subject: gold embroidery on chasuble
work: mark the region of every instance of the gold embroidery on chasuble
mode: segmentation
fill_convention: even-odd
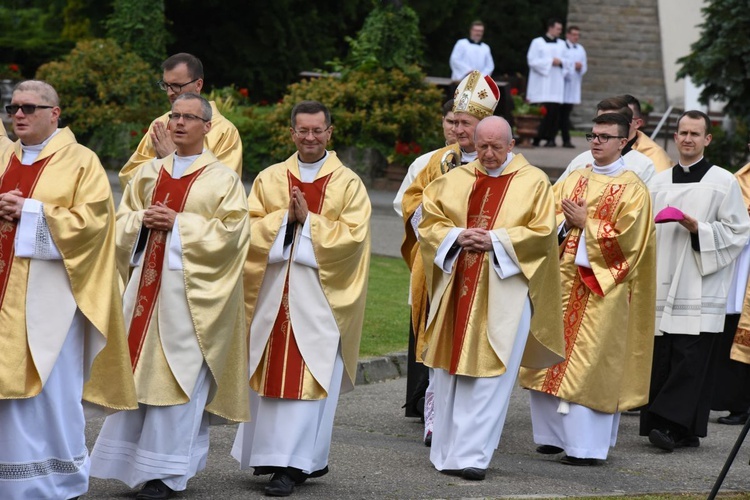
[[[487,324],[487,296],[491,269],[489,263],[487,253],[461,250],[457,259],[452,289],[448,296],[451,301],[437,340],[435,366],[445,369],[452,374],[476,376],[488,376],[499,375],[504,370],[504,366],[489,343]],[[516,173],[492,177],[475,170],[476,179],[469,195],[466,228],[480,228],[489,230],[493,228],[512,180]]]
[[[562,382],[584,318],[591,292],[603,297],[603,292],[592,269],[578,266],[563,317],[565,345],[565,360],[547,369],[541,391],[557,396]],[[609,269],[618,284],[623,281],[629,270],[629,266],[617,242],[613,222],[616,209],[625,190],[626,186],[622,184],[608,184],[600,198],[591,218],[599,220],[597,234],[600,250]],[[588,179],[581,177],[575,187],[571,197],[576,201],[585,199]],[[566,241],[564,252],[575,256],[580,236],[580,231],[575,238],[575,246]],[[574,240],[570,236],[567,240]]]
[[[166,364],[166,359],[161,351],[161,343],[155,338],[147,341],[149,330],[154,335],[159,336],[158,329],[150,328],[157,305],[166,248],[166,231],[151,230],[149,232],[137,294],[137,299],[128,333],[128,343],[132,368],[134,373],[141,368],[139,363],[145,344],[151,349],[159,350],[161,355],[149,352],[149,361]],[[173,178],[163,167],[159,173],[150,204],[160,202],[179,213],[183,211],[190,189],[197,178],[203,172],[203,168],[177,179]],[[185,397],[176,381],[173,381],[172,395],[181,399]],[[145,366],[147,372],[151,367]]]
[[[318,400],[327,397],[327,393],[309,370],[299,349],[295,336],[297,335],[292,326],[289,304],[289,274],[291,263],[290,257],[287,267],[281,303],[268,341],[258,367],[250,380],[250,386],[261,396],[275,398],[303,400]],[[305,183],[295,177],[291,172],[287,171],[288,188],[290,198],[293,186],[299,188],[304,194],[310,213],[321,214],[327,186],[333,174]],[[295,238],[292,242],[292,248],[290,254],[294,254]]]

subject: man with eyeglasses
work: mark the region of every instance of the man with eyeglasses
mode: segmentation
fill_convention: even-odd
[[[654,163],[649,157],[633,148],[631,141],[637,129],[633,116],[633,109],[623,97],[611,97],[600,101],[597,105],[597,116],[606,113],[618,113],[625,117],[629,124],[626,144],[621,153],[624,163],[624,168],[635,172],[642,181],[647,184],[656,172]],[[554,184],[561,184],[574,170],[591,167],[595,160],[591,149],[580,154],[571,161],[564,172],[560,176]]]
[[[56,90],[46,82],[30,80],[17,84],[7,108],[18,141],[0,152],[0,322],[2,326],[0,366],[0,488],[2,499],[52,498],[71,499],[87,493],[90,462],[86,446],[83,403],[107,412],[136,408],[136,398],[128,358],[115,259],[115,215],[111,190],[106,174],[94,152],[77,143],[69,128],[57,128],[61,111]]]
[[[677,131],[674,136],[680,159],[677,165],[656,175],[649,185],[655,213],[672,213],[657,228],[657,280],[654,356],[648,405],[641,410],[640,431],[654,446],[669,452],[677,448],[700,447],[700,437],[706,437],[714,380],[713,359],[716,355],[724,325],[728,294],[735,262],[750,237],[750,218],[737,180],[730,172],[709,162],[704,156],[704,150],[712,141],[710,118],[702,111],[692,110],[682,114],[677,123]]]
[[[629,122],[622,114],[606,113],[594,118],[592,132],[586,135],[595,161],[590,168],[576,170],[563,182],[555,186],[559,229],[563,319],[565,330],[565,360],[547,369],[521,369],[521,385],[530,390],[530,405],[534,440],[541,454],[564,454],[559,461],[564,464],[578,466],[594,465],[607,458],[609,449],[615,445],[621,411],[639,407],[647,401],[652,348],[655,300],[656,248],[650,196],[645,184],[631,171],[626,169],[621,153],[627,141]]]
[[[163,75],[158,85],[167,95],[171,105],[179,95],[190,92],[200,94],[204,84],[203,65],[197,57],[187,53],[178,53],[167,58],[162,64]],[[173,153],[176,148],[169,131],[168,112],[154,121],[140,142],[136,150],[121,170],[119,176],[121,187],[124,189],[139,167],[155,159],[161,159]],[[232,169],[241,177],[242,173],[242,145],[239,133],[234,125],[219,112],[215,102],[211,101],[212,115],[212,125],[204,140],[205,148],[213,153],[221,163]]]
[[[205,467],[209,444],[209,423],[238,422],[248,420],[246,335],[241,276],[249,239],[246,198],[240,178],[204,147],[204,139],[212,125],[212,109],[208,101],[194,92],[177,96],[169,116],[171,138],[177,148],[174,153],[141,166],[125,190],[117,215],[118,266],[126,284],[123,301],[131,363],[139,404],[138,410],[110,415],[105,421],[92,453],[92,476],[117,479],[132,487],[143,485],[136,499],[161,499],[186,489],[188,480]]]
[[[352,390],[356,376],[358,353],[363,321],[370,256],[370,202],[364,185],[355,173],[341,163],[335,152],[325,149],[333,132],[330,111],[318,101],[302,101],[292,108],[290,135],[298,150],[291,157],[262,171],[255,180],[249,198],[251,240],[244,276],[247,318],[249,323],[249,357],[251,422],[240,425],[232,452],[242,468],[253,467],[255,475],[273,475],[264,490],[268,496],[287,496],[306,480],[327,474],[333,421],[340,392]]]
[[[419,225],[420,245],[432,305],[426,327],[424,363],[433,369],[435,412],[430,460],[438,471],[468,480],[483,480],[501,437],[511,395],[521,363],[533,366],[548,366],[562,359],[563,343],[561,310],[557,302],[560,292],[552,189],[546,175],[512,150],[514,142],[510,125],[501,117],[490,116],[480,121],[474,132],[478,160],[451,170],[426,186],[423,197],[423,219]]]

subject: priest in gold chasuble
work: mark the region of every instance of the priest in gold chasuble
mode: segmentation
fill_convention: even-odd
[[[428,292],[425,283],[425,270],[419,250],[417,228],[422,218],[422,192],[428,184],[457,165],[469,163],[477,158],[474,137],[475,128],[480,120],[493,114],[499,99],[499,90],[494,80],[489,76],[483,76],[477,71],[472,71],[461,81],[456,90],[453,102],[454,126],[457,143],[449,145],[436,151],[425,166],[405,192],[402,201],[402,210],[405,227],[405,234],[401,249],[402,255],[411,271],[410,292],[411,299],[413,340],[414,348],[412,354],[415,362],[421,363],[424,346],[424,334],[429,308]],[[433,419],[433,391],[431,382],[426,391],[424,413],[426,440],[431,435]],[[407,390],[410,385],[407,381]]]
[[[153,120],[134,152],[118,174],[123,191],[139,168],[155,159],[162,159],[175,151],[175,144],[171,140],[168,128],[170,111]],[[178,53],[167,58],[162,64],[163,76],[159,84],[172,104],[179,95],[186,93],[200,93],[204,84],[204,75],[202,62],[196,57],[187,53]],[[212,111],[211,128],[204,138],[204,147],[215,155],[222,164],[233,170],[241,177],[243,156],[241,138],[235,125],[220,113],[214,101],[210,101]]]
[[[565,452],[561,463],[576,465],[591,465],[606,458],[610,447],[615,445],[620,412],[641,406],[647,401],[653,344],[653,323],[655,311],[655,232],[648,189],[635,173],[627,169],[621,153],[627,141],[628,121],[621,114],[605,113],[596,117],[590,138],[594,164],[584,169],[574,170],[564,182],[554,187],[560,239],[562,293],[560,301],[563,311],[565,339],[565,361],[543,370],[522,368],[520,385],[531,390],[530,401],[534,438],[540,453],[555,454]]]
[[[111,189],[105,172],[94,152],[78,144],[69,128],[57,129],[60,107],[56,90],[43,81],[24,81],[15,87],[8,110],[18,141],[0,151],[0,383],[0,493],[2,499],[70,498],[87,493],[90,462],[85,440],[84,401],[111,412],[136,408],[135,392],[128,359],[115,260],[115,216]]]
[[[107,417],[92,453],[92,476],[117,479],[132,487],[145,483],[140,495],[186,490],[187,481],[204,467],[209,445],[209,424],[246,421],[250,418],[247,394],[247,360],[242,271],[250,237],[245,192],[239,177],[203,147],[203,138],[210,127],[211,107],[206,99],[189,92],[177,98],[172,108],[170,129],[177,148],[176,153],[143,166],[127,186],[117,213],[118,259],[126,285],[123,301],[132,371],[140,404],[138,410]]]
[[[428,263],[426,275],[431,305],[425,336],[424,363],[434,369],[435,413],[430,459],[437,470],[472,480],[484,479],[492,455],[499,442],[510,396],[520,365],[542,368],[563,360],[562,310],[559,306],[560,284],[552,188],[545,174],[511,151],[514,144],[509,124],[500,117],[489,117],[480,122],[476,129],[478,160],[452,170],[434,181],[425,189],[423,199],[423,219],[419,226],[420,246],[423,262]]]
[[[339,392],[353,389],[363,322],[370,253],[370,203],[365,187],[357,175],[341,163],[335,152],[325,150],[332,133],[330,113],[324,105],[315,101],[301,101],[292,110],[290,135],[298,151],[284,162],[269,167],[258,175],[248,198],[252,237],[245,270],[245,296],[249,326],[249,374],[252,422],[240,425],[232,452],[242,468],[253,467],[255,475],[273,474],[265,493],[276,496],[287,496],[306,479],[327,473],[331,434]]]

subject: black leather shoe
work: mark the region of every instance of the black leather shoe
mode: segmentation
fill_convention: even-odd
[[[542,445],[536,448],[536,452],[540,453],[541,454],[550,455],[562,453],[564,450],[561,448],[551,445]]]
[[[170,498],[173,494],[173,490],[160,480],[149,480],[136,495],[136,500],[157,500]]]
[[[554,141],[547,141],[544,146],[544,147],[548,148],[552,148],[556,147],[556,145]]]
[[[265,488],[264,491],[267,496],[272,496],[283,497],[291,495],[294,490],[295,482],[287,473],[280,473],[274,473],[269,483]]]
[[[744,425],[747,421],[750,414],[746,412],[732,412],[727,416],[723,417],[719,417],[717,420],[718,423],[728,425]]]
[[[469,468],[464,468],[461,472],[461,478],[468,480],[485,480],[486,471],[485,469],[475,468],[471,467]]]
[[[576,148],[574,147],[576,146],[571,143],[563,143],[562,147],[565,148]]]
[[[426,447],[431,447],[432,441],[432,432],[430,431],[428,431],[427,435],[424,439],[424,443]]]
[[[457,469],[445,469],[439,472],[448,475],[460,477],[467,480],[485,480],[486,470],[484,469],[469,467],[471,468]]]
[[[592,466],[597,464],[597,460],[592,458],[579,458],[566,455],[560,459],[560,463],[568,465],[579,466]]]
[[[696,448],[700,446],[700,439],[696,436],[687,436],[682,438],[675,441],[675,448],[690,447],[694,447]]]
[[[660,429],[652,429],[649,434],[649,442],[655,446],[666,451],[671,452],[673,451],[676,445],[673,433],[669,429],[664,430]]]

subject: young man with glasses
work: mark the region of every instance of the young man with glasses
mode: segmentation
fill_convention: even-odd
[[[354,385],[364,312],[370,254],[370,201],[362,180],[339,160],[335,152],[325,149],[333,132],[329,110],[318,101],[302,101],[292,109],[290,135],[298,150],[291,157],[262,171],[255,180],[248,200],[251,224],[251,240],[244,276],[247,318],[249,323],[249,357],[251,422],[240,425],[232,452],[242,468],[253,467],[255,475],[273,475],[264,490],[268,496],[287,496],[307,479],[327,475],[333,421],[340,392],[350,391]]]
[[[167,95],[171,105],[179,95],[190,92],[200,94],[204,84],[203,65],[197,57],[187,53],[178,53],[166,59],[162,64],[163,77],[157,84]],[[136,150],[121,170],[119,175],[121,187],[124,189],[139,167],[155,159],[163,158],[174,152],[176,148],[169,132],[169,112],[153,121],[149,129],[140,142]],[[211,100],[212,116],[212,126],[205,138],[205,148],[214,153],[221,163],[231,168],[241,177],[242,173],[242,148],[241,139],[235,126],[220,113],[215,103]]]
[[[212,110],[208,101],[195,93],[185,93],[176,98],[169,116],[171,138],[176,148],[175,153],[141,166],[125,190],[118,212],[117,236],[119,269],[126,284],[123,303],[132,370],[139,403],[139,409],[107,417],[92,452],[92,476],[117,479],[132,487],[143,485],[136,499],[162,499],[186,489],[188,480],[205,467],[209,444],[209,420],[222,423],[248,420],[246,335],[241,277],[249,240],[246,200],[242,184],[236,173],[221,163],[211,151],[204,149],[204,137],[210,131]]]
[[[625,169],[634,171],[646,185],[655,173],[654,162],[646,155],[629,146],[637,128],[634,123],[633,111],[626,100],[622,97],[611,97],[600,101],[597,105],[597,116],[606,113],[618,113],[625,117],[629,124],[626,143],[621,152],[624,163]],[[594,162],[593,151],[589,150],[580,154],[571,161],[555,183],[556,185],[562,183],[573,170],[590,167]]]
[[[594,160],[592,168],[576,170],[563,182],[555,186],[561,255],[560,265],[565,333],[565,361],[544,370],[522,368],[520,385],[531,390],[530,403],[534,440],[541,454],[565,454],[560,461],[569,465],[592,465],[607,458],[609,448],[615,445],[620,412],[639,407],[647,401],[653,339],[656,252],[651,202],[646,185],[631,171],[627,170],[621,152],[627,141],[629,121],[619,113],[605,113],[595,118],[592,133],[587,134]]]
[[[0,323],[2,327],[2,355],[0,359],[0,493],[4,499],[50,498],[69,499],[87,493],[90,462],[85,441],[84,401],[113,412],[137,407],[129,363],[115,259],[115,216],[110,184],[96,154],[78,143],[69,128],[57,128],[61,110],[56,90],[44,81],[19,82],[6,109],[11,118],[18,141],[0,152]]]
[[[673,218],[657,227],[657,314],[655,327],[654,359],[648,405],[641,410],[640,431],[654,446],[670,452],[677,448],[700,446],[700,438],[706,436],[714,382],[714,361],[724,325],[727,302],[735,260],[739,256],[750,236],[750,218],[738,181],[730,172],[709,162],[704,156],[704,150],[712,141],[710,118],[702,111],[692,110],[682,114],[677,123],[677,131],[674,136],[680,159],[677,165],[656,175],[649,185],[655,214],[666,208],[677,213]]]

